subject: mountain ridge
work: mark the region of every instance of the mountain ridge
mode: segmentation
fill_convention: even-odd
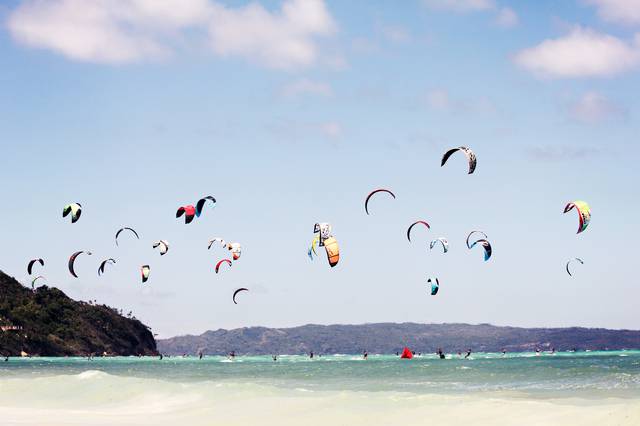
[[[186,335],[157,340],[158,348],[162,353],[172,354],[195,353],[201,351],[208,354],[224,354],[234,351],[239,354],[266,354],[285,353],[292,354],[313,352],[322,353],[359,353],[366,350],[371,353],[396,353],[405,345],[416,351],[435,352],[439,347],[450,352],[467,350],[493,352],[504,350],[512,352],[540,350],[570,350],[633,349],[640,348],[640,330],[613,330],[602,328],[570,327],[548,328],[541,327],[531,328],[458,323],[426,324],[411,323],[371,323],[351,325],[334,324],[330,325],[309,324],[287,328],[251,327],[209,330],[199,335]]]

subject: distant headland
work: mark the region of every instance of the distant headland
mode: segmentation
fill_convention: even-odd
[[[189,335],[158,340],[158,350],[167,354],[193,354],[201,351],[207,354],[226,354],[233,350],[238,354],[299,354],[311,352],[330,354],[340,353],[354,354],[366,351],[370,353],[396,353],[405,345],[416,351],[433,354],[439,347],[450,353],[470,349],[476,352],[498,352],[504,350],[511,352],[542,350],[612,350],[640,348],[640,331],[574,327],[568,328],[532,328],[502,327],[485,324],[475,325],[459,324],[374,323],[358,325],[307,325],[290,328],[276,328],[254,327],[209,331],[197,336]]]
[[[0,356],[75,356],[108,355],[157,355],[155,338],[148,327],[133,317],[125,317],[115,309],[107,306],[72,300],[59,289],[42,286],[32,290],[23,286],[13,278],[0,271]]]

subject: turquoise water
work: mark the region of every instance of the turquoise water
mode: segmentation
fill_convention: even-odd
[[[13,358],[8,362],[0,362],[0,388],[4,380],[33,379],[37,381],[56,376],[76,376],[88,372],[103,372],[110,376],[153,380],[187,385],[202,382],[226,385],[237,384],[248,384],[303,391],[335,391],[400,392],[418,394],[446,394],[485,393],[510,391],[530,397],[629,397],[636,398],[640,396],[640,351],[609,351],[548,354],[516,353],[506,355],[491,353],[475,353],[467,360],[451,354],[444,361],[431,354],[403,361],[395,356],[370,355],[366,361],[359,355],[329,355],[313,358],[281,355],[275,363],[270,356],[241,356],[232,361],[224,357],[208,356],[200,360],[195,357],[138,358],[134,357],[99,358],[91,360],[84,358]]]

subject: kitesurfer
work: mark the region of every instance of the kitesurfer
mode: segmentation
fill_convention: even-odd
[[[201,351],[199,351],[199,359],[202,359],[203,357],[203,352]]]
[[[163,359],[163,355],[161,352],[159,355],[159,360],[162,360]]]
[[[232,350],[229,354],[229,358],[231,359],[235,359],[235,355],[236,357],[235,351]]]
[[[309,355],[310,359],[313,359],[314,355],[313,351],[310,351]]]
[[[445,359],[445,355],[442,349],[443,348],[438,348],[437,352],[437,356],[438,355],[440,359]]]
[[[9,360],[9,356],[7,355],[6,357],[5,355],[4,362],[8,362]]]
[[[368,352],[365,350],[363,354],[363,359],[366,360],[368,359]]]
[[[272,360],[275,362],[278,360],[277,355],[272,355]]]
[[[472,352],[471,349],[468,349],[466,354],[464,358],[466,359],[471,356]]]

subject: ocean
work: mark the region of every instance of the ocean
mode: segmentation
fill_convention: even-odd
[[[537,354],[531,353],[473,353],[468,360],[453,354],[442,360],[435,355],[423,355],[407,361],[391,355],[370,355],[367,361],[360,355],[325,355],[311,359],[305,356],[280,355],[275,363],[270,356],[240,356],[232,360],[220,356],[147,358],[127,357],[105,358],[23,358],[0,362],[0,425],[179,425],[186,421],[191,425],[384,425],[397,423],[456,425],[552,425],[556,424],[607,425],[640,425],[640,350]]]

